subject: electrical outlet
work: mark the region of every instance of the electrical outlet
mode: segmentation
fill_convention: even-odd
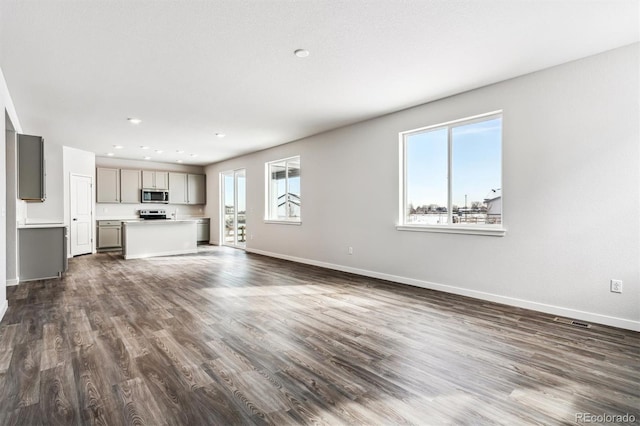
[[[616,293],[622,293],[623,289],[623,281],[621,280],[611,279],[610,284],[610,291]]]
[[[349,255],[353,255],[353,247],[348,247],[348,253]]]

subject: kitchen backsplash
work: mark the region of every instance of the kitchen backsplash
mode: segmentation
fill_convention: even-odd
[[[106,219],[125,219],[138,217],[138,211],[141,209],[165,209],[168,217],[173,217],[172,215],[177,212],[178,217],[204,216],[204,206],[200,205],[155,204],[149,203],[139,204],[115,204],[97,203],[96,208],[95,220]]]

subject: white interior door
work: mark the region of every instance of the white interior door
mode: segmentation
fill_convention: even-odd
[[[71,255],[75,256],[92,252],[92,178],[89,176],[73,175],[70,176],[70,243]]]

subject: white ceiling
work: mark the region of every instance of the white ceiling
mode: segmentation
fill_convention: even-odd
[[[206,164],[290,141],[638,41],[639,4],[637,0],[580,1],[576,0],[226,0],[145,1],[141,0],[0,0],[0,62],[24,132],[44,136],[46,140],[94,152],[101,157],[111,151],[118,157],[173,162],[182,158],[186,164]],[[310,50],[310,56],[300,60],[292,52],[299,47]],[[126,117],[139,117],[144,121],[137,127],[127,122]],[[226,138],[216,138],[215,132],[225,132]],[[123,145],[125,149],[115,150],[113,145]]]

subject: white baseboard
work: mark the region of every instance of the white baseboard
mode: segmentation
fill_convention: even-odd
[[[0,321],[2,320],[8,308],[8,302],[9,301],[5,300],[2,303],[1,307],[0,305]]]
[[[589,322],[635,331],[640,331],[640,321],[636,321],[552,305],[484,292],[405,277],[356,268],[276,253],[246,247],[247,252],[325,268],[409,285],[417,287],[440,291],[508,305]]]
[[[6,284],[8,286],[14,286],[19,284],[19,279],[17,278],[13,279],[7,279]]]

